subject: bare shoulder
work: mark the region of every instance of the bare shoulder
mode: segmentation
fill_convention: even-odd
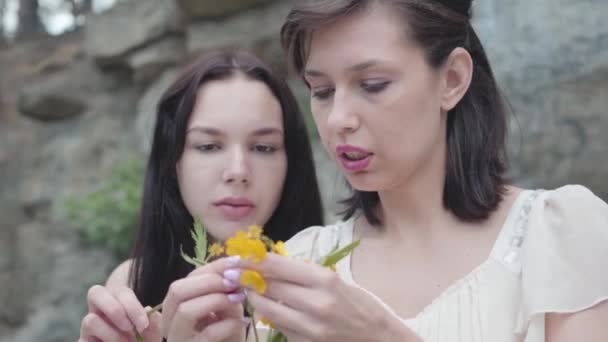
[[[132,258],[123,262],[114,269],[110,275],[106,283],[106,287],[110,288],[113,287],[123,287],[125,286],[130,287],[128,280],[129,276],[129,272],[132,264]]]

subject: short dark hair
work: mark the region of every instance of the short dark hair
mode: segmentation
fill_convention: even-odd
[[[404,0],[300,0],[294,5],[281,30],[281,40],[291,66],[301,77],[309,53],[311,36],[314,31],[328,24],[367,8],[374,3],[381,3],[391,7],[396,12],[402,15],[407,37],[418,43],[425,50],[427,63],[435,69],[444,64],[452,51],[459,46],[466,49],[472,57],[474,68],[470,87],[459,103],[448,113],[447,130],[447,166],[443,198],[443,205],[464,221],[474,221],[486,219],[498,206],[503,197],[507,180],[505,176],[508,166],[506,147],[507,125],[507,107],[497,85],[485,51],[475,31],[470,23],[471,13],[471,0],[430,0],[426,1]],[[382,222],[375,211],[379,201],[378,192],[365,192],[354,190],[351,197],[343,201],[347,208],[342,213],[347,220],[360,210],[371,224],[378,225]]]
[[[133,266],[130,272],[130,281],[141,304],[153,306],[162,302],[171,282],[187,275],[193,268],[180,257],[180,245],[187,254],[193,255],[193,243],[190,232],[194,220],[184,204],[178,187],[176,165],[184,150],[187,123],[194,106],[198,90],[203,83],[215,80],[227,79],[237,74],[265,83],[281,105],[287,161],[287,170],[282,192],[277,208],[264,226],[265,234],[274,240],[286,240],[305,227],[323,224],[323,216],[321,199],[314,166],[312,151],[304,120],[294,96],[284,81],[278,77],[263,63],[250,53],[240,50],[224,50],[205,54],[188,68],[163,95],[158,104],[153,140],[145,177],[139,230],[133,254]]]

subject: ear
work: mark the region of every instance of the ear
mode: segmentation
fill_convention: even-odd
[[[457,46],[450,54],[443,68],[443,79],[444,89],[441,100],[441,109],[446,112],[453,109],[465,95],[469,88],[472,79],[473,69],[473,63],[471,55],[463,48]]]

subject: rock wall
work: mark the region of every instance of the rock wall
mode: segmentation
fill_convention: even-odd
[[[156,102],[181,65],[200,52],[213,47],[235,45],[251,47],[278,70],[285,71],[278,35],[280,24],[293,0],[175,0],[127,0],[108,12],[88,18],[84,30],[46,40],[22,44],[0,51],[0,215],[0,342],[51,341],[73,341],[77,339],[79,322],[85,310],[85,291],[91,284],[103,281],[116,262],[106,251],[82,247],[70,226],[60,218],[57,206],[66,195],[90,191],[100,184],[115,164],[135,153],[147,153]],[[474,25],[484,43],[499,80],[515,112],[510,146],[514,179],[521,185],[552,188],[567,183],[583,183],[608,200],[608,134],[608,96],[608,23],[601,15],[608,12],[608,3],[602,0],[565,1],[477,0]],[[321,147],[315,145],[315,154],[329,219],[343,191],[343,181]],[[298,81],[293,81],[298,98],[306,98],[306,91]]]

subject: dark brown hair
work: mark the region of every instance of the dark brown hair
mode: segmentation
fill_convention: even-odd
[[[403,17],[404,31],[407,37],[418,44],[425,50],[427,63],[436,69],[444,64],[452,51],[459,46],[466,49],[472,57],[474,68],[470,87],[460,102],[448,113],[447,130],[447,167],[443,198],[444,205],[458,217],[467,221],[484,220],[496,209],[502,199],[507,181],[505,176],[508,166],[505,142],[507,131],[507,110],[481,42],[470,23],[471,15],[471,0],[298,0],[288,16],[281,30],[282,43],[292,67],[301,76],[306,63],[312,33],[322,27],[357,12],[363,11],[376,4],[389,6]],[[375,212],[379,199],[378,193],[353,190],[352,196],[345,200],[344,220],[350,218],[358,211],[362,211],[370,223],[378,225],[382,222]]]
[[[294,96],[285,82],[252,54],[238,50],[208,52],[185,70],[179,78],[166,91],[158,103],[155,128],[144,184],[143,203],[140,216],[140,224],[133,255],[133,266],[130,271],[130,281],[141,304],[152,306],[159,304],[164,298],[171,282],[187,275],[194,268],[185,262],[180,255],[180,247],[189,255],[193,255],[194,244],[190,232],[194,219],[184,205],[178,186],[176,170],[176,165],[184,150],[187,123],[193,109],[198,91],[203,83],[226,79],[238,74],[265,83],[281,105],[287,163],[287,172],[281,196],[277,207],[264,227],[265,234],[275,240],[286,240],[304,228],[323,223],[322,207],[311,147],[304,120]],[[237,101],[240,94],[233,94]]]

